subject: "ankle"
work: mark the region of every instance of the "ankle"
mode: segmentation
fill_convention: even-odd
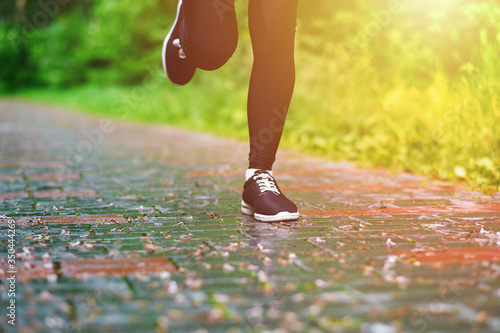
[[[260,169],[250,168],[246,170],[245,175],[245,181],[252,177],[257,170],[261,170]],[[273,174],[272,170],[264,170],[267,172],[272,176],[273,176]]]

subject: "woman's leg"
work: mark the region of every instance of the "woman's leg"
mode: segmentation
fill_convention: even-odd
[[[249,88],[248,103],[248,116],[250,140],[249,168],[271,170],[281,137],[295,82],[294,43],[298,0],[249,0],[249,24],[254,56],[254,61]]]
[[[196,67],[205,70],[214,70],[224,65],[234,52],[236,48],[238,39],[238,31],[234,5],[234,0],[183,0],[184,12],[184,19],[180,29],[180,38],[181,46],[187,57]]]
[[[296,15],[298,0],[249,0],[249,24],[254,56],[254,61],[250,83],[248,101],[248,116],[250,140],[249,168],[246,173],[246,181],[243,189],[241,210],[244,214],[253,215],[256,220],[268,222],[299,219],[298,207],[282,193],[273,177],[271,170],[281,137],[287,112],[293,92],[295,77],[294,54],[294,42],[296,22]]]

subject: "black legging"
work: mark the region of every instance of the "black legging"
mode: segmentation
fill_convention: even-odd
[[[249,26],[253,49],[254,59],[248,94],[248,117],[250,141],[249,168],[271,170],[281,137],[295,82],[294,43],[298,0],[249,0]],[[180,32],[181,45],[188,58],[199,68],[206,70],[213,70],[223,66],[232,55],[236,47],[238,38],[237,24],[233,0],[183,0],[184,10],[184,23]]]

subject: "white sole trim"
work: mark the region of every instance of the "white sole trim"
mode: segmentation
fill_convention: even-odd
[[[174,29],[177,24],[180,14],[180,12],[182,4],[182,0],[179,0],[177,11],[176,18],[169,32],[164,41],[162,49],[162,60],[164,71],[169,78],[170,78],[167,68],[166,59],[166,52],[171,35],[174,30]]]
[[[252,207],[244,201],[242,199],[241,206],[241,212],[246,215],[251,215],[253,216],[255,211],[254,211],[253,207]]]
[[[281,212],[275,215],[265,215],[254,213],[254,218],[259,221],[266,222],[273,222],[282,221],[297,220],[299,217],[299,212],[292,213],[288,212]]]
[[[248,204],[244,201],[241,201],[241,212],[246,215],[253,215],[256,220],[263,222],[273,222],[282,221],[297,220],[300,215],[298,211],[293,213],[287,212],[281,212],[275,215],[265,215],[256,213],[252,206]]]

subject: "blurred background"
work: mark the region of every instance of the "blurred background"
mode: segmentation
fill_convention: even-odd
[[[281,147],[304,151],[336,160],[353,160],[364,166],[380,166],[434,176],[444,179],[463,180],[486,191],[500,190],[500,2],[493,0],[302,0],[299,6],[296,53],[297,67],[297,84]],[[8,0],[0,2],[0,94],[4,97],[15,97],[62,105],[91,114],[111,116],[129,121],[160,122],[247,140],[246,97],[252,57],[246,14],[249,0],[236,0],[240,37],[238,49],[226,66],[214,73],[198,71],[193,82],[182,88],[169,83],[161,70],[161,49],[163,40],[173,22],[177,4],[174,0],[121,1],[117,0]]]

